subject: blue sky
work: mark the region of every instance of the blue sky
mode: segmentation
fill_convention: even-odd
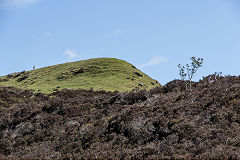
[[[240,75],[240,4],[239,0],[124,0],[11,0],[0,0],[0,75],[5,75],[9,73],[25,70],[31,70],[34,65],[38,68],[61,63],[99,57],[112,57],[125,60],[133,64],[149,75],[163,84],[175,79],[179,79],[178,70],[177,65],[189,63],[192,56],[204,58],[203,66],[197,73],[194,80],[199,80],[202,76],[206,76],[215,72],[223,72],[223,75]]]

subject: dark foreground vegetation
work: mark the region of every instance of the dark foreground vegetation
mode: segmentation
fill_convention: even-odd
[[[5,88],[0,88],[0,158],[73,158],[77,159],[84,158],[95,159],[118,158],[131,159],[148,158],[152,159],[161,158],[205,158],[210,159],[229,158],[240,159],[240,77],[221,77],[217,75],[211,75],[196,83],[192,83],[192,87],[191,91],[185,91],[185,82],[178,80],[170,82],[163,87],[155,88],[149,91],[133,91],[129,93],[108,92],[102,91],[68,90],[58,91],[48,95],[41,94],[9,87]]]

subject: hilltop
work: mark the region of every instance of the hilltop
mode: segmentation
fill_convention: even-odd
[[[0,87],[0,159],[12,159],[16,158],[27,159],[122,159],[231,159],[240,159],[240,77],[211,75],[198,82],[192,83],[192,91],[185,89],[185,85],[183,81],[177,80],[172,81],[161,87],[157,87],[148,91],[146,90],[126,92],[113,92],[86,90],[67,90],[57,91],[48,95],[40,93],[33,93],[32,91],[19,89],[12,87]]]
[[[67,63],[51,66],[46,67],[30,71],[26,71],[15,73],[0,77],[0,85],[5,86],[12,86],[25,89],[32,89],[36,92],[48,93],[52,93],[53,91],[65,89],[87,89],[111,91],[130,91],[137,88],[140,89],[150,89],[160,85],[156,80],[154,80],[131,64],[123,60],[112,58],[97,58],[93,59],[85,60],[75,62]]]

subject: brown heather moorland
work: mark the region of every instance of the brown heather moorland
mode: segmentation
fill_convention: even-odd
[[[0,87],[0,158],[15,158],[60,159],[64,158],[83,159],[141,159],[145,158],[150,159],[170,158],[219,159],[240,159],[240,77],[230,76],[223,77],[215,75],[209,75],[198,82],[192,83],[192,91],[186,91],[184,81],[176,80],[170,82],[164,86],[155,88],[148,91],[144,90],[120,93],[121,92],[112,92],[85,90],[67,90],[57,91],[51,94],[47,95],[40,93],[34,93],[30,90],[22,90],[11,87]]]

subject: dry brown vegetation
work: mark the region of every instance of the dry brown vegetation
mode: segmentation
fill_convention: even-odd
[[[185,158],[210,159],[229,158],[240,159],[240,77],[226,76],[228,77],[221,77],[217,75],[211,75],[198,82],[192,84],[192,90],[190,95],[185,89],[185,85],[183,81],[177,80],[170,82],[160,89],[160,87],[147,91],[143,90],[126,93],[84,90],[68,90],[58,91],[50,95],[41,94],[9,87],[0,88],[0,158],[71,158],[82,159],[80,158],[99,159],[113,158],[122,159],[131,159],[147,158],[151,159],[162,158]]]

